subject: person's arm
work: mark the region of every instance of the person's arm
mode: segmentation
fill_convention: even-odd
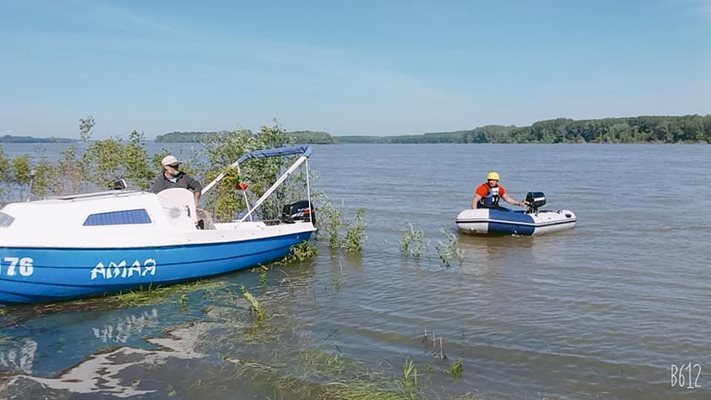
[[[192,177],[188,176],[189,181],[187,186],[193,192],[195,203],[196,208],[198,208],[202,187],[200,183]]]
[[[479,193],[475,193],[475,195],[473,199],[471,204],[471,208],[476,209],[478,204],[482,198],[482,197]]]
[[[527,203],[526,201],[518,201],[514,199],[510,196],[507,194],[505,193],[500,197],[508,203],[514,205],[520,206],[524,206],[528,204]]]

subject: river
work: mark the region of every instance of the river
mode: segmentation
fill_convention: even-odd
[[[111,306],[101,299],[48,306],[0,307],[0,398],[102,398],[136,396],[143,398],[305,399],[346,397],[325,390],[335,382],[362,387],[373,381],[390,391],[412,386],[420,398],[545,399],[654,399],[711,397],[711,216],[711,148],[707,145],[610,145],[606,144],[512,145],[417,145],[316,145],[310,164],[319,177],[315,184],[351,218],[357,208],[364,208],[367,240],[360,255],[329,251],[326,239],[313,240],[320,253],[305,263],[270,270],[263,286],[257,272],[243,271],[218,278],[189,292],[184,299],[136,307]],[[470,204],[472,192],[490,170],[500,171],[502,184],[516,200],[530,191],[544,191],[549,203],[543,208],[575,210],[579,224],[572,230],[536,237],[478,237],[457,234],[453,218]],[[425,253],[417,259],[401,253],[399,243],[409,226],[424,233]],[[242,284],[258,297],[269,316],[264,325],[254,323],[238,290]],[[451,242],[464,254],[462,260],[443,265],[437,251]],[[8,156],[35,151],[36,145],[3,145]],[[150,152],[165,147],[178,154],[190,154],[189,146],[148,144]],[[416,384],[402,372],[408,361],[419,371]],[[44,146],[46,158],[56,159],[63,145]],[[462,362],[462,376],[450,373],[456,362]]]

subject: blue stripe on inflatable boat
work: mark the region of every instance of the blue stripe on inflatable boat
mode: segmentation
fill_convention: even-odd
[[[531,216],[522,212],[501,211],[491,209],[493,210],[489,210],[489,215],[488,234],[504,234],[509,235],[513,234],[520,235],[532,235],[535,230],[534,221]]]

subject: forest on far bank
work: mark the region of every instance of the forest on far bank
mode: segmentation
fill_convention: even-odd
[[[647,116],[576,120],[564,118],[539,121],[525,127],[494,125],[488,125],[467,130],[388,136],[356,135],[340,136],[320,131],[303,131],[285,132],[292,143],[321,144],[356,143],[378,143],[382,144],[399,143],[711,143],[711,115],[687,115],[685,116]],[[221,131],[217,132],[173,132],[156,136],[155,141],[159,143],[193,143],[206,142],[216,135],[229,136],[233,131]],[[75,142],[79,140],[52,137],[44,138],[5,135],[0,137],[0,143],[24,143]],[[248,134],[252,134],[248,130],[244,130]]]
[[[551,143],[711,143],[711,115],[689,115],[685,116],[648,116],[596,119],[592,120],[576,120],[563,118],[540,121],[526,127],[490,125],[467,130],[407,135],[385,136],[351,135],[347,136],[336,136],[326,132],[301,131],[287,133],[294,142],[316,144],[355,143]],[[156,142],[199,142],[211,135],[225,134],[225,132],[175,132],[157,136]]]
[[[536,122],[530,126],[525,127],[490,125],[463,131],[430,133],[417,135],[381,136],[335,136],[337,143],[711,143],[711,116],[687,115],[689,116],[648,116],[586,120],[576,120],[561,118]]]

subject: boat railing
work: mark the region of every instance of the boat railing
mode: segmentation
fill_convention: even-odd
[[[230,165],[211,182],[202,189],[201,194],[204,194],[210,190],[225,177],[229,169],[235,168],[240,172],[239,167],[241,163],[251,159],[255,159],[296,155],[301,155],[275,182],[270,188],[266,190],[262,196],[250,207],[245,194],[245,202],[247,205],[247,212],[236,222],[240,223],[244,221],[248,218],[251,220],[254,212],[266,201],[279,186],[304,163],[306,170],[306,180],[307,200],[311,205],[311,196],[309,174],[308,159],[312,152],[311,146],[305,145],[293,145],[267,149],[257,150],[244,154],[236,161]],[[314,222],[310,216],[310,222]]]

